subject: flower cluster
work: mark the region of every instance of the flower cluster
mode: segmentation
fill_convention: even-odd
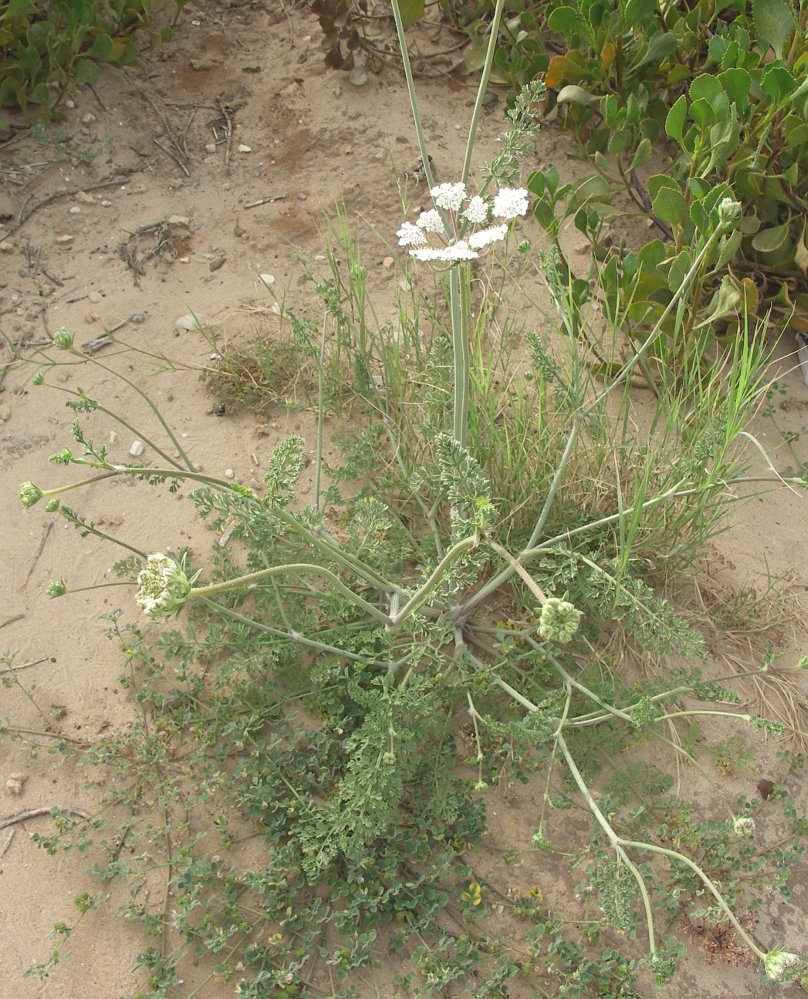
[[[147,615],[153,618],[163,618],[179,611],[187,600],[191,592],[191,584],[180,565],[174,560],[162,553],[155,553],[148,556],[147,565],[137,576],[138,588],[135,597],[137,603]]]
[[[582,613],[570,602],[554,597],[548,597],[542,607],[540,618],[539,633],[542,638],[564,644],[572,640],[578,629]]]
[[[397,232],[400,246],[411,247],[410,254],[420,261],[452,264],[477,258],[483,249],[506,238],[509,221],[526,214],[528,208],[527,191],[522,188],[500,188],[491,203],[480,195],[468,196],[464,183],[445,183],[433,187],[430,192],[437,207],[421,213],[415,223],[405,221]],[[430,245],[429,235],[437,236],[445,245],[438,247]]]
[[[37,503],[43,497],[44,493],[36,484],[29,480],[27,480],[20,485],[18,494],[20,501],[24,508],[29,508]]]
[[[766,976],[773,981],[777,981],[789,978],[790,974],[789,970],[794,965],[799,964],[800,958],[795,954],[781,950],[773,950],[765,955],[764,962],[764,968]]]

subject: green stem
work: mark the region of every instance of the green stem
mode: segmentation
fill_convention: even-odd
[[[497,45],[500,22],[505,0],[497,0],[490,27],[490,34],[476,99],[470,122],[461,180],[464,184],[468,181],[477,129],[490,76]]]
[[[335,655],[340,658],[355,662],[367,664],[370,660],[366,657],[361,656],[340,648],[308,638],[302,634],[294,631],[285,632],[250,618],[235,611],[204,596],[200,596],[198,600],[213,610],[265,634],[319,651]],[[390,663],[378,662],[380,666],[389,667]]]
[[[457,558],[467,550],[472,549],[479,544],[479,537],[475,535],[463,539],[450,548],[427,579],[412,595],[398,613],[392,614],[388,629],[392,630],[414,613],[427,601],[441,579],[446,573]]]
[[[470,371],[469,327],[470,323],[469,306],[468,265],[464,265],[461,281],[461,266],[453,267],[450,272],[450,303],[452,334],[454,371],[453,436],[461,446],[466,447],[468,432],[468,406]]]
[[[291,563],[261,570],[230,580],[201,587],[192,587],[189,598],[208,597],[237,589],[250,588],[265,580],[277,575],[292,573],[306,575],[319,575],[325,579],[346,598],[385,625],[391,624],[390,619],[381,611],[347,587],[336,575],[326,568],[312,564],[302,563]]]
[[[413,117],[415,130],[422,162],[425,179],[429,188],[434,187],[434,179],[431,168],[426,141],[419,109],[404,30],[404,27],[398,0],[392,0],[391,4],[399,43],[402,65],[405,77],[408,95]]]

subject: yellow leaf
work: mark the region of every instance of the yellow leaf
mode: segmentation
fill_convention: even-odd
[[[568,53],[561,55],[554,55],[550,60],[545,76],[545,85],[549,88],[557,88],[564,78],[568,60]]]
[[[605,70],[610,67],[616,56],[617,48],[614,42],[609,41],[605,43],[601,51],[600,60],[601,68]]]

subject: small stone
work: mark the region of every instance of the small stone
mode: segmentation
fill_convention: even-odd
[[[165,221],[170,225],[174,225],[179,226],[190,227],[190,218],[186,216],[174,214],[176,215],[170,215]]]
[[[20,796],[23,792],[24,785],[27,779],[27,776],[21,773],[11,773],[6,782],[6,790],[9,795]]]
[[[69,210],[70,215],[71,214],[80,214],[82,209],[78,206],[72,206]]]
[[[220,256],[210,261],[209,268],[210,272],[214,272],[218,270],[223,266],[226,261],[226,256]]]
[[[217,148],[216,143],[207,143],[205,146],[205,151],[208,153],[215,153]]]
[[[0,404],[0,422],[6,423],[10,419],[11,415],[11,409],[8,403],[4,402],[5,403]]]
[[[68,109],[75,109],[76,105],[73,99],[68,98],[65,102],[65,107]]]
[[[394,258],[391,256],[386,256],[382,262],[383,267],[388,270],[393,266],[394,262]]]
[[[83,191],[78,191],[75,196],[76,200],[83,204],[92,205],[96,203],[94,198],[90,193]]]
[[[109,207],[113,204],[112,203],[109,199],[104,199],[100,201],[100,205],[103,207]]]
[[[179,330],[196,331],[200,330],[200,323],[197,317],[190,313],[179,318],[175,324],[175,328]]]
[[[343,151],[345,156],[346,155],[351,155],[353,151],[353,149],[352,145],[349,145],[345,147]]]
[[[95,122],[97,119],[95,114],[88,112],[83,115],[81,119],[82,123],[86,125]]]
[[[108,440],[110,445],[114,445],[117,441],[118,435],[116,431],[110,431],[108,436]]]
[[[138,457],[142,455],[144,451],[144,446],[141,441],[135,439],[132,443],[129,450],[129,454],[134,457]]]
[[[209,354],[209,360],[214,361],[218,361],[222,359],[222,355],[217,352],[213,352]]]
[[[56,243],[62,245],[67,245],[73,242],[74,238],[72,235],[66,234],[61,234],[56,237]]]
[[[252,147],[245,144],[240,144],[238,147],[238,152],[245,154],[252,152]]]
[[[275,282],[275,278],[274,275],[267,273],[260,273],[259,276],[260,280],[268,287],[272,286]]]
[[[349,72],[348,79],[352,86],[361,87],[367,84],[368,80],[368,75],[364,67],[356,67]]]
[[[13,245],[7,242],[0,242],[0,252],[9,254],[14,252],[14,248]]]
[[[224,477],[231,480],[235,478],[235,471],[231,468],[227,468],[224,472]]]
[[[94,290],[88,293],[88,298],[91,303],[99,303],[103,300],[104,296],[99,292]]]

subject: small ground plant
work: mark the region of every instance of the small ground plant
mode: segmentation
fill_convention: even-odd
[[[297,492],[308,449],[300,436],[278,444],[259,490],[198,471],[145,391],[165,444],[138,430],[162,461],[152,466],[119,463],[98,440],[109,418],[131,425],[85,393],[69,389],[73,442],[50,459],[88,477],[46,490],[28,481],[19,490],[24,507],[43,502],[87,537],[117,542],[125,551],[114,572],[134,589],[140,618],[119,610],[108,617],[108,630],[127,662],[124,681],[140,713],[131,728],[81,748],[106,804],[90,822],[63,813],[41,846],[50,851],[95,839],[101,882],[124,879],[130,891],[122,915],[140,922],[149,941],[138,959],[146,984],[138,999],[202,995],[208,982],[231,982],[237,996],[356,996],[382,947],[404,956],[398,987],[410,995],[506,996],[509,980],[522,975],[535,996],[636,996],[650,976],[661,987],[674,974],[681,922],[722,928],[774,983],[803,973],[802,958],[756,935],[756,897],[772,888],[772,858],[783,895],[806,829],[788,790],[802,759],[788,758],[777,793],[783,816],[777,839],[757,803],[716,795],[714,814],[698,816],[674,794],[667,773],[627,754],[631,746],[664,745],[683,766],[698,767],[693,727],[723,718],[753,732],[782,733],[777,723],[739,710],[731,676],[706,678],[704,640],[648,582],[648,569],[684,566],[722,526],[733,484],[745,482],[744,428],[766,392],[762,331],[750,325],[707,372],[696,362],[659,381],[659,401],[649,429],[633,431],[630,388],[667,326],[681,337],[682,304],[709,256],[739,225],[740,207],[727,196],[706,200],[704,237],[644,337],[621,355],[617,324],[591,332],[603,358],[598,368],[570,327],[580,320],[556,260],[541,265],[558,311],[555,331],[523,329],[505,321],[481,271],[529,210],[528,189],[515,186],[519,155],[530,138],[533,91],[527,90],[511,114],[511,131],[475,194],[470,189],[474,131],[495,52],[489,47],[459,181],[430,186],[435,205],[397,231],[409,254],[413,285],[427,268],[438,294],[403,298],[397,328],[369,322],[359,259],[317,287],[326,309],[322,327],[288,313],[301,354],[317,370],[317,438],[313,495]],[[475,870],[473,848],[486,830],[485,791],[504,774],[517,780],[530,772],[544,788],[531,842],[513,846],[547,859],[564,847],[555,816],[579,802],[591,819],[592,837],[576,851],[592,932],[577,940],[544,905],[540,888],[504,900],[526,928],[511,941],[493,940],[480,925],[490,888]],[[192,551],[143,551],[104,532],[65,502],[65,493],[117,476],[173,492],[189,484],[195,511],[229,539],[206,559]],[[337,405],[340,384],[368,416],[337,469],[323,467],[322,428],[326,405]],[[606,650],[624,634],[658,666],[639,679],[615,668]],[[53,338],[58,353],[38,355],[34,384],[47,384],[53,367],[86,362],[64,329]],[[524,281],[536,252],[524,241],[501,266]],[[394,2],[422,161],[429,166],[398,10]],[[643,929],[643,951],[623,956],[612,947],[612,930],[630,934]],[[48,590],[54,599],[72,592],[73,580],[56,579]],[[58,946],[33,972],[47,975],[60,956]],[[76,900],[79,916],[101,902],[89,893]],[[200,956],[208,971],[183,988]]]

